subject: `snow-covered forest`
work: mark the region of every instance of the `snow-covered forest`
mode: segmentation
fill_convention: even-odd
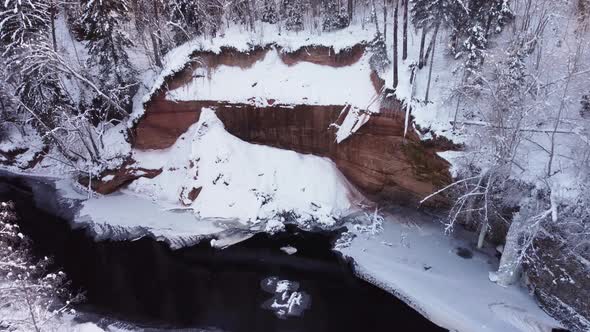
[[[21,172],[70,177],[81,182],[92,198],[92,182],[105,181],[116,170],[126,168],[131,157],[144,169],[157,158],[167,159],[162,177],[152,182],[145,177],[129,185],[132,191],[161,199],[185,194],[187,180],[206,186],[181,172],[175,151],[189,151],[194,160],[209,160],[180,140],[161,158],[154,152],[133,152],[134,129],[145,111],[145,106],[161,87],[166,87],[165,78],[190,66],[193,51],[220,52],[220,47],[231,47],[245,53],[270,44],[293,50],[310,45],[331,47],[332,52],[363,43],[370,55],[368,65],[383,83],[377,97],[367,96],[366,114],[379,113],[379,106],[395,100],[403,105],[399,112],[405,117],[404,136],[415,133],[424,142],[448,142],[449,150],[438,154],[449,162],[452,181],[423,196],[418,209],[441,197],[449,204],[435,211],[449,236],[462,227],[472,231],[476,249],[495,247],[501,256],[499,267],[487,277],[501,287],[524,283],[556,320],[573,331],[590,330],[590,76],[590,0],[3,0],[0,6],[0,166]],[[304,163],[291,154],[275,166],[309,170],[309,186],[323,179],[335,185],[315,190],[335,191],[341,195],[317,194],[318,199],[333,200],[329,206],[345,210],[348,197],[358,195],[337,172],[328,178],[321,175],[336,167],[319,159]],[[344,82],[316,80],[315,90],[325,88],[330,97],[295,96],[305,101],[337,105],[341,94],[364,93],[356,76],[342,75]],[[226,72],[223,85],[210,83],[208,99],[226,93],[249,101],[249,92],[231,83],[267,73],[241,68]],[[0,253],[10,260],[0,257],[0,272],[20,269],[9,250],[15,235],[3,204],[0,214]],[[206,114],[187,134],[198,135],[209,126],[219,135],[201,142],[203,152],[215,154],[226,134],[215,115]],[[208,217],[219,217],[217,208],[239,215],[251,201],[224,206],[206,203]],[[338,144],[369,121],[356,113],[352,125],[341,124]],[[202,173],[218,181],[218,155]],[[252,184],[264,172],[271,173],[274,163],[252,169]],[[252,156],[268,157],[272,151],[251,150],[239,163],[246,164]],[[297,80],[287,91],[264,87],[266,94],[292,94],[299,85]],[[328,77],[331,72],[312,68],[300,75]],[[300,194],[283,188],[294,184],[288,180],[276,191],[292,198]],[[191,99],[190,87],[187,95],[172,89],[167,96]],[[47,281],[36,278],[31,287],[45,289]],[[267,219],[283,206],[267,205]],[[287,75],[287,65],[282,70],[268,71],[268,75]],[[231,149],[250,151],[244,144],[232,143]],[[270,69],[278,56],[260,64]],[[309,213],[313,220],[333,219]],[[293,198],[300,206],[309,202]],[[362,108],[347,99],[346,105]],[[228,194],[224,200],[240,200]]]

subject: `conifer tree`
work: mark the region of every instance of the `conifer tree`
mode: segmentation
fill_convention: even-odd
[[[170,17],[170,22],[175,36],[175,40],[177,44],[185,42],[196,36],[205,34],[216,35],[221,23],[221,17],[223,13],[224,6],[207,0],[172,0],[167,2],[167,11]],[[246,2],[244,1],[240,1],[233,4],[233,10]]]
[[[305,2],[301,0],[282,0],[281,10],[282,12],[282,18],[284,22],[285,28],[292,31],[298,31],[303,30],[304,26],[303,20],[303,16],[305,12]]]
[[[322,3],[322,14],[323,18],[322,27],[324,31],[330,31],[337,30],[345,28],[350,24],[348,15],[347,10],[339,0],[324,0]]]
[[[124,85],[129,84],[132,80],[132,67],[125,49],[133,45],[126,32],[119,26],[128,19],[129,9],[128,4],[126,0],[82,0],[82,5],[83,11],[81,19],[81,24],[88,41],[87,48],[90,55],[88,66],[99,66],[102,75],[112,76],[112,79],[108,79],[109,83],[115,83],[119,85]]]
[[[4,95],[17,97],[19,102],[15,105],[18,110],[24,108],[30,112],[34,112],[39,116],[38,120],[50,125],[53,113],[60,111],[65,99],[58,80],[39,59],[38,55],[46,47],[52,50],[56,47],[50,45],[49,37],[50,21],[50,7],[48,2],[44,0],[31,0],[27,1],[7,0],[2,6],[0,12],[0,48],[2,56],[0,61],[5,71],[7,81],[12,82],[13,91],[3,91]],[[54,105],[50,108],[46,105]]]
[[[275,0],[264,0],[262,10],[262,15],[261,20],[264,22],[273,24],[277,23],[279,19],[277,11],[277,6]]]
[[[37,37],[39,32],[48,30],[50,19],[48,2],[45,0],[30,0],[26,1],[18,0],[5,0],[0,5],[0,45],[3,54],[30,42],[30,40]]]
[[[133,93],[134,73],[126,50],[133,45],[126,32],[120,26],[128,19],[129,7],[127,0],[82,0],[82,15],[80,22],[87,41],[86,47],[90,56],[87,63],[89,67],[97,68],[100,75],[100,88],[104,91],[110,91],[112,100],[118,100],[120,105],[128,111],[131,104],[131,97]],[[121,113],[120,109],[114,110],[109,103],[104,103],[105,100],[97,99],[94,105],[99,113],[107,114]]]

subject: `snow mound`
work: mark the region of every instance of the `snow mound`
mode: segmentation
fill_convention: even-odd
[[[162,168],[162,174],[152,179],[141,178],[130,184],[129,189],[136,193],[149,196],[160,204],[192,209],[199,218],[221,218],[239,221],[243,224],[254,224],[287,213],[298,216],[300,220],[313,220],[321,225],[329,227],[335,223],[335,218],[346,215],[356,208],[356,204],[365,198],[349,183],[329,159],[270,147],[247,143],[229,134],[212,109],[204,109],[199,120],[168,149],[155,151],[135,151],[133,156],[140,167],[155,169]]]

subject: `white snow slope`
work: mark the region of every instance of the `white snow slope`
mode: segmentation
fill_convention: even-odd
[[[256,223],[262,219],[270,219],[285,211],[295,212],[303,221],[313,218],[321,225],[330,226],[335,223],[334,217],[341,217],[357,209],[356,204],[365,198],[344,178],[332,161],[328,159],[245,142],[226,132],[224,126],[212,110],[204,109],[199,120],[168,149],[157,151],[134,151],[133,156],[139,166],[151,169],[163,169],[162,173],[153,179],[141,178],[132,183],[128,188],[133,192],[150,197],[161,204],[192,209],[199,218],[221,218],[237,220],[243,223]],[[194,203],[188,196],[193,189],[202,188]]]

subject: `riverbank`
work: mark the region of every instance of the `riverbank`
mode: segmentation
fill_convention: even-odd
[[[377,216],[360,216],[343,221],[342,225],[350,229],[337,239],[333,234],[320,250],[303,240],[299,243],[275,243],[266,247],[261,254],[255,251],[249,258],[253,262],[273,260],[276,255],[298,259],[305,258],[306,246],[312,255],[334,255],[331,250],[333,240],[337,249],[353,261],[356,275],[398,297],[432,321],[450,330],[463,331],[548,331],[560,325],[540,309],[532,296],[519,286],[504,288],[488,281],[488,273],[497,269],[498,261],[490,251],[478,252],[473,249],[472,236],[459,231],[452,236],[445,235],[442,226],[437,225],[435,218],[407,209],[396,208],[381,212],[385,220]],[[152,203],[135,196],[120,194],[87,200],[85,204],[99,204],[95,215],[90,214],[80,220],[80,213],[74,226],[88,237],[119,249],[130,250],[127,246],[142,248],[138,252],[166,257],[190,250],[190,245],[208,250],[208,255],[221,255],[232,263],[237,260],[231,257],[232,252],[241,254],[251,241],[260,242],[263,238],[272,239],[273,235],[231,228],[231,224],[214,224],[228,234],[241,235],[227,238],[225,242],[214,244],[221,238],[220,233],[206,235],[193,233],[200,226],[199,221],[184,218],[188,213],[167,211]],[[41,204],[53,207],[77,200],[82,203],[85,198],[74,190],[65,180],[55,182],[56,204],[46,199]],[[153,273],[137,274],[132,280],[143,279],[148,275],[153,278]],[[211,238],[217,238],[213,243],[217,248],[233,244],[224,250],[212,249]],[[276,228],[278,238],[289,233],[289,225],[286,233],[281,232],[282,228]],[[241,298],[242,286],[232,289]],[[347,297],[347,291],[338,294],[338,298]],[[308,266],[309,262],[304,260],[298,267]],[[135,199],[143,205],[128,204]],[[147,259],[148,264],[156,264],[157,260]],[[133,260],[116,266],[133,264]],[[151,283],[151,288],[158,289],[158,285]],[[108,273],[120,274],[116,269]],[[290,270],[287,266],[277,271]],[[166,265],[164,270],[175,269]],[[323,278],[323,273],[318,273],[318,278]],[[343,301],[348,304],[357,302]]]
[[[52,255],[56,265],[62,267],[72,281],[72,289],[85,292],[86,302],[77,308],[83,312],[92,312],[119,320],[126,320],[157,329],[178,328],[218,328],[225,331],[311,331],[398,330],[443,331],[401,301],[379,288],[356,277],[349,262],[331,249],[340,231],[308,232],[289,224],[282,232],[255,234],[248,239],[221,250],[212,247],[209,240],[173,251],[166,243],[147,237],[129,241],[106,240],[97,242],[88,230],[37,208],[33,199],[33,190],[27,192],[25,183],[12,183],[19,186],[19,191],[6,192],[16,204],[23,232],[34,241],[36,255]]]
[[[444,234],[444,226],[432,217],[406,208],[395,207],[383,212],[384,218],[381,232],[369,233],[350,228],[355,237],[337,250],[354,260],[355,272],[362,278],[396,295],[437,324],[450,330],[463,331],[490,331],[539,332],[550,331],[559,324],[539,307],[532,295],[521,284],[504,288],[488,280],[488,273],[497,270],[499,261],[494,254],[494,248],[488,247],[481,251],[477,250],[473,235],[459,228],[449,235]]]

